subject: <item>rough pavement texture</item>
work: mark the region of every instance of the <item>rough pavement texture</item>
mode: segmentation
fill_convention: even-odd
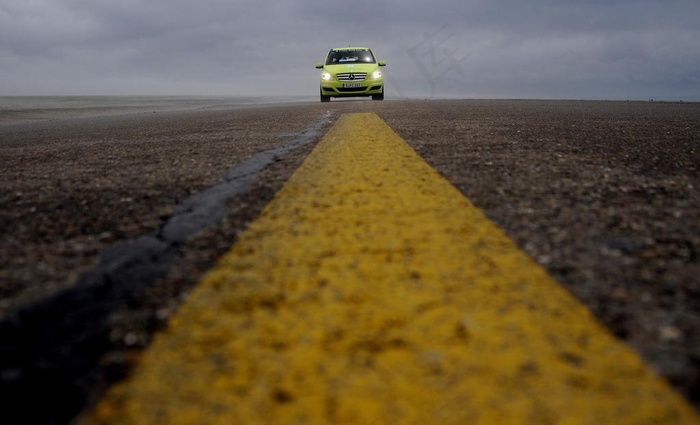
[[[700,418],[628,349],[601,328],[592,315],[452,186],[424,161],[374,113],[342,115],[258,218],[240,235],[232,248],[192,291],[165,331],[155,339],[128,380],[106,393],[84,424],[188,424],[237,422],[251,424],[539,424],[576,423],[599,424],[644,423],[700,425]]]
[[[0,270],[0,318],[74,286],[80,275],[95,266],[100,252],[113,244],[154,232],[180,202],[220,181],[227,170],[257,153],[280,146],[330,110],[334,118],[346,111],[375,111],[425,159],[451,181],[560,282],[591,309],[610,330],[640,352],[646,360],[697,405],[700,362],[700,227],[700,154],[700,104],[536,101],[352,101],[219,111],[133,115],[0,126],[0,160],[2,164]],[[125,308],[114,312],[106,326],[110,349],[100,358],[104,374],[95,388],[83,388],[88,397],[98,394],[104,384],[123,375],[156,328],[160,327],[197,279],[235,239],[237,233],[256,215],[313,146],[293,151],[261,173],[249,191],[229,204],[230,214],[219,224],[182,246],[182,258],[166,278],[132,295]]]
[[[233,201],[237,207],[263,206],[312,146],[303,146],[316,140],[329,115],[311,110],[307,117],[297,116],[294,122],[286,122],[280,117],[285,111],[245,109],[221,114],[193,114],[187,122],[178,114],[129,122],[141,131],[157,128],[175,130],[162,138],[167,146],[153,152],[148,142],[133,133],[119,136],[134,143],[113,142],[115,151],[122,155],[120,170],[108,170],[112,175],[104,176],[104,159],[99,152],[105,148],[88,142],[80,146],[93,153],[86,157],[75,153],[71,137],[80,133],[71,125],[49,123],[53,135],[67,139],[42,167],[20,169],[16,172],[58,174],[69,183],[61,186],[72,190],[44,192],[45,187],[33,188],[31,179],[10,182],[10,199],[30,200],[41,206],[40,221],[12,228],[13,221],[23,224],[23,208],[7,208],[3,252],[3,272],[8,277],[2,298],[10,311],[0,325],[3,342],[1,394],[12,408],[8,413],[10,423],[61,423],[77,413],[81,406],[100,393],[99,388],[122,375],[131,361],[135,347],[146,346],[152,333],[168,317],[168,308],[174,307],[199,276],[190,272],[183,287],[172,281],[159,286],[160,280],[174,263],[173,271],[185,268],[176,264],[183,252],[192,252],[208,269],[220,252],[231,244],[236,232],[229,233],[222,246],[211,243],[211,233],[192,239],[202,230],[226,216],[226,200]],[[17,164],[40,150],[26,149],[21,139],[43,124],[27,126],[7,126],[6,163]],[[154,226],[141,232],[119,234],[108,248],[98,246],[106,241],[93,235],[95,222],[120,229],[140,220]],[[83,234],[78,235],[91,249],[80,259],[94,267],[72,270],[75,254],[58,249],[68,242],[61,238],[75,236],[66,227]],[[96,139],[112,135],[113,118],[79,122],[86,130],[107,126],[89,137]],[[45,281],[39,273],[36,281],[21,278],[35,273],[36,262],[25,260],[33,255],[49,266]],[[170,213],[158,215],[157,202],[169,202],[181,192],[186,199],[168,207]],[[193,245],[208,235],[207,251],[198,256],[195,249],[183,244],[189,240]],[[20,402],[26,398],[42,400],[42,409],[26,411]],[[238,230],[258,207],[251,207],[234,219]],[[222,168],[213,184],[206,189],[196,186],[216,172],[216,167]],[[190,140],[191,132],[200,133],[212,132],[213,144],[201,139]],[[122,192],[116,209],[110,205],[110,191]],[[96,187],[75,178],[74,169],[90,178]],[[75,197],[83,198],[82,207],[102,206],[76,212]],[[153,191],[155,186],[164,188],[158,199],[141,193]],[[68,165],[64,155],[75,155],[75,167],[59,169]],[[258,174],[275,172],[283,176],[261,180]],[[235,121],[247,123],[248,131],[235,131]],[[110,185],[100,188],[100,178],[114,178]],[[186,168],[171,168],[182,161],[190,163]],[[83,273],[78,280],[64,272]],[[56,204],[41,205],[48,198]],[[119,212],[121,203],[130,204]],[[200,152],[205,159],[195,161]],[[178,150],[189,145],[188,152]]]
[[[39,123],[0,127],[3,173],[1,225],[5,230],[0,255],[4,283],[0,291],[0,317],[13,307],[44,297],[77,281],[78,276],[92,265],[98,252],[118,241],[134,239],[158,228],[173,212],[173,207],[205,189],[223,180],[229,169],[260,152],[285,145],[294,138],[295,132],[313,124],[321,114],[313,110],[291,120],[284,119],[286,109],[265,109],[251,108],[229,112],[124,116]]]
[[[698,406],[700,398],[700,105],[623,102],[474,101],[470,102],[430,102],[428,107],[381,114],[419,153],[509,233],[511,237],[581,301],[616,335],[626,341]]]

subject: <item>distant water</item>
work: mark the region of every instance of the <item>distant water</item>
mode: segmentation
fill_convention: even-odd
[[[76,117],[84,117],[116,115],[132,113],[151,112],[224,109],[249,105],[258,105],[310,101],[316,98],[304,97],[242,97],[166,96],[44,96],[6,97],[0,96],[0,125],[42,120],[47,120]]]

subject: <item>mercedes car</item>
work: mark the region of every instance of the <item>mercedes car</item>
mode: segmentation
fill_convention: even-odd
[[[383,61],[377,61],[376,57],[370,48],[364,47],[344,47],[331,49],[327,54],[325,62],[316,64],[316,69],[321,69],[320,94],[320,102],[327,102],[334,97],[370,97],[374,100],[384,100],[384,88],[383,75],[380,68],[387,64]]]

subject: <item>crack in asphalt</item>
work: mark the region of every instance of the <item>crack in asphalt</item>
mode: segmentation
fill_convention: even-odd
[[[113,346],[110,340],[110,314],[129,305],[135,291],[151,284],[158,278],[165,276],[174,262],[181,258],[178,249],[197,234],[222,220],[227,213],[226,202],[247,192],[259,173],[291,151],[318,139],[331,116],[329,112],[319,118],[316,123],[296,134],[294,140],[286,145],[259,153],[227,172],[222,181],[176,205],[172,213],[154,233],[112,245],[101,252],[98,265],[82,275],[74,287],[12,313],[0,325],[0,399],[6,407],[3,412],[3,423],[10,424],[30,423],[39,424],[68,423],[87,403],[93,390],[102,378],[100,360]]]

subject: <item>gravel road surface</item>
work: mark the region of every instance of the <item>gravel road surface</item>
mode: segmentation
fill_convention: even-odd
[[[375,111],[425,159],[479,207],[598,317],[614,334],[631,345],[698,408],[700,401],[700,160],[700,103],[557,101],[365,101],[361,100],[179,112],[168,112],[38,121],[0,125],[0,161],[2,168],[0,227],[0,339],[0,397],[10,402],[9,423],[65,423],[104,391],[105,387],[124,376],[157,329],[161,328],[205,270],[234,242],[238,233],[254,218],[306,156],[329,125],[344,112]],[[166,238],[168,226],[182,222],[180,214],[195,196],[221,186],[232,175],[246,177],[241,189],[222,197],[226,211],[203,230],[186,231],[182,237]],[[138,248],[144,253],[136,259],[127,256]],[[30,410],[19,406],[25,399],[34,405]]]

